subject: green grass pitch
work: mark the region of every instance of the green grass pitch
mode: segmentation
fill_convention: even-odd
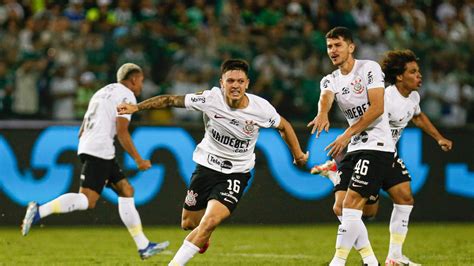
[[[27,237],[22,237],[18,228],[0,227],[0,265],[166,265],[179,247],[187,233],[174,226],[154,227],[146,226],[144,231],[150,239],[155,241],[170,240],[170,249],[144,262],[140,260],[132,240],[124,227],[116,226],[64,227],[46,226],[42,228],[34,227]],[[337,226],[335,223],[329,224],[268,226],[264,225],[252,226],[243,226],[225,225],[218,228],[213,234],[209,250],[203,255],[197,253],[189,265],[327,265],[333,256]],[[404,253],[415,261],[428,265],[474,265],[474,223],[459,224],[441,223],[417,224],[410,224],[410,230],[404,248]],[[368,224],[369,234],[373,248],[379,261],[383,264],[387,252],[389,236],[387,224]],[[352,249],[347,265],[361,265],[358,253]]]

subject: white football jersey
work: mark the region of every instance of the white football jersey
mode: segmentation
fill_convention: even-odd
[[[233,109],[226,103],[222,90],[216,86],[211,89],[200,93],[185,94],[185,105],[188,110],[195,110],[203,112],[203,116],[205,128],[205,134],[203,139],[197,146],[193,154],[193,159],[196,163],[223,173],[243,173],[248,172],[254,167],[255,161],[255,157],[254,150],[259,133],[260,128],[278,127],[281,120],[280,116],[269,102],[262,98],[252,94],[246,93],[249,100],[248,106],[243,109]]]
[[[116,134],[116,117],[124,117],[130,121],[132,115],[118,115],[116,108],[120,103],[124,103],[136,104],[136,99],[133,93],[130,89],[119,83],[114,83],[106,86],[97,91],[90,100],[83,122],[83,132],[79,141],[78,154],[86,154],[108,160],[115,158],[114,138]]]
[[[388,116],[394,145],[398,142],[403,130],[407,125],[414,115],[418,115],[422,112],[419,105],[420,97],[417,91],[412,91],[407,98],[401,95],[395,85],[390,85],[385,90],[385,98],[386,112],[388,112]]]
[[[352,125],[358,121],[367,110],[369,106],[368,90],[375,88],[384,88],[384,75],[379,64],[370,60],[356,60],[351,72],[344,76],[339,69],[324,77],[321,81],[321,90],[331,90],[335,95],[335,100],[346,118],[349,124]],[[384,114],[379,117],[362,132],[352,137],[350,144],[348,146],[348,152],[359,150],[374,150],[390,152],[394,152],[394,147],[391,136],[388,120],[388,116],[385,111]]]

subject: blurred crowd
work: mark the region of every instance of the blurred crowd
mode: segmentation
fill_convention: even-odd
[[[135,0],[2,0],[0,6],[0,118],[69,120],[82,119],[89,100],[95,90],[108,83],[114,82],[116,69],[124,62],[133,62],[143,67],[147,77],[141,99],[161,94],[182,94],[203,90],[219,84],[219,66],[223,60],[233,57],[246,59],[251,65],[251,92],[269,100],[281,114],[291,121],[309,122],[316,114],[320,79],[334,69],[326,55],[325,33],[334,26],[344,26],[353,30],[356,38],[356,58],[379,60],[382,54],[389,49],[412,49],[418,56],[423,75],[422,98],[421,107],[434,122],[443,126],[463,126],[474,121],[474,0],[336,0],[332,1],[320,0]],[[201,119],[199,113],[180,110],[159,110],[143,113],[139,119],[151,123],[173,123],[177,121],[193,121]],[[334,120],[344,121],[341,112],[335,112]]]

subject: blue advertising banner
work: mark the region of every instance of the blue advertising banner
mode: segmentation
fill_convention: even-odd
[[[303,147],[311,153],[306,169],[297,168],[284,142],[276,130],[269,129],[261,131],[256,151],[257,161],[251,184],[231,220],[236,223],[307,223],[333,221],[332,206],[333,202],[332,183],[323,177],[309,174],[311,166],[324,162],[327,158],[324,148],[341,133],[343,129],[332,129],[317,139],[308,134],[307,128],[297,128],[297,133]],[[80,163],[76,155],[78,126],[51,126],[44,129],[2,129],[0,136],[0,224],[18,224],[24,214],[24,208],[29,201],[47,202],[64,193],[78,190],[79,184]],[[474,221],[474,158],[469,154],[473,152],[471,136],[474,132],[464,129],[446,131],[446,136],[454,141],[454,149],[448,153],[442,152],[433,140],[418,129],[407,128],[397,148],[412,176],[412,188],[415,195],[416,204],[412,219],[423,221],[437,220]],[[192,152],[204,133],[201,128],[163,127],[140,126],[133,131],[132,136],[138,150],[144,158],[152,159],[152,168],[144,172],[137,171],[134,161],[119,149],[118,159],[135,189],[135,201],[141,212],[144,223],[175,223],[179,221],[186,188],[196,164],[192,161]],[[120,222],[115,206],[117,198],[113,190],[105,189],[102,195],[103,199],[95,210],[47,218],[52,223],[86,223],[91,220],[97,223],[111,224]],[[388,218],[391,210],[390,199],[382,198],[379,219]]]

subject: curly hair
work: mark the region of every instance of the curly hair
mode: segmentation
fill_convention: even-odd
[[[385,81],[392,85],[396,83],[397,76],[403,74],[406,69],[406,65],[411,62],[415,62],[419,60],[418,59],[412,50],[407,49],[405,50],[392,50],[387,52],[383,57],[380,64],[383,71],[385,75]]]

